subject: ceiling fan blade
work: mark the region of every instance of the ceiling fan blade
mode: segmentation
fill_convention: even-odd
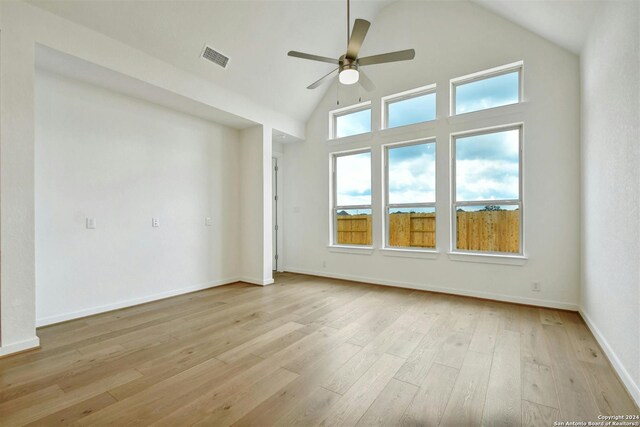
[[[321,85],[330,78],[332,74],[339,70],[336,68],[318,80],[307,87],[307,89],[314,89],[320,86]]]
[[[359,81],[363,88],[368,92],[370,92],[376,89],[376,87],[372,81],[369,78],[362,70],[359,70]]]
[[[370,22],[362,19],[355,19],[354,25],[349,41],[345,57],[351,60],[356,59],[368,30],[370,26]]]
[[[336,59],[334,59],[326,57],[315,55],[305,53],[296,51],[289,51],[288,56],[294,57],[311,60],[330,63],[332,64],[336,64],[336,65],[340,62]]]
[[[410,60],[414,59],[415,55],[415,49],[409,49],[400,51],[399,51],[376,55],[366,57],[358,59],[358,65],[363,66],[370,65],[393,62],[401,61]]]

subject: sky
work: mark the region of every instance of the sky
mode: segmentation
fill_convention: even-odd
[[[474,111],[516,103],[519,101],[519,74],[516,70],[515,72],[510,73],[457,86],[455,91],[456,97],[456,114],[466,113]]]
[[[519,129],[494,133],[456,138],[456,201],[470,201],[519,199]],[[389,204],[435,202],[435,143],[422,144],[389,149]],[[337,205],[371,205],[371,153],[360,153],[355,155],[341,156],[337,158]]]
[[[436,119],[435,108],[436,93],[427,94],[388,104],[388,127],[390,128],[429,121]]]
[[[519,130],[515,129],[501,132],[465,137],[456,138],[456,201],[496,200],[515,199],[519,198]]]
[[[371,153],[368,152],[351,155],[340,156],[336,158],[336,176],[337,206],[362,205],[371,205]]]
[[[414,203],[424,203],[435,202],[435,143],[424,143],[426,144],[413,145],[389,149],[389,204]]]
[[[461,201],[500,200],[519,199],[519,129],[488,134],[456,138],[456,200]],[[435,144],[429,143],[389,149],[389,204],[435,202]],[[518,71],[458,86],[456,90],[456,108],[458,114],[518,102]],[[355,155],[337,157],[337,205],[371,205],[371,153],[362,153]],[[389,128],[435,119],[435,94],[427,94],[389,105]],[[336,137],[342,137],[371,131],[371,109],[336,117]]]
[[[456,115],[515,103],[519,102],[519,71],[509,73],[457,86],[456,91]],[[404,100],[390,103],[388,109],[388,127],[390,128],[424,122],[436,119],[436,93],[427,94]],[[353,113],[336,117],[336,137],[339,138],[364,133],[371,131],[371,108]]]
[[[371,109],[367,109],[361,111],[336,117],[336,138],[344,137],[369,132],[371,131]]]

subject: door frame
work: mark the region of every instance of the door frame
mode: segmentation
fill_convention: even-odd
[[[272,203],[274,203],[276,207],[275,211],[276,215],[272,220],[272,227],[278,226],[278,228],[275,232],[276,238],[276,252],[273,256],[277,255],[276,264],[276,271],[284,272],[284,220],[283,197],[283,159],[284,157],[282,153],[272,152],[272,167],[273,169],[273,160],[275,160],[278,169],[275,173],[276,178],[275,187],[273,193]],[[272,169],[272,175],[273,177],[274,172]],[[273,178],[272,180],[272,187],[273,185]]]

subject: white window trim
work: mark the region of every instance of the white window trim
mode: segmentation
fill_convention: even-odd
[[[329,111],[329,140],[338,140],[355,137],[363,135],[371,134],[373,127],[373,122],[371,119],[371,129],[367,132],[341,137],[336,137],[336,121],[337,117],[359,112],[365,110],[369,109],[372,115],[371,101],[367,101],[356,104]]]
[[[389,104],[402,101],[429,94],[436,94],[437,87],[435,83],[429,85],[385,96],[381,98],[381,130],[394,129],[417,125],[424,123],[434,122],[438,119],[436,110],[436,117],[433,119],[391,128],[388,125],[388,108]]]
[[[337,213],[339,209],[369,209],[373,217],[373,205],[337,205],[337,196],[336,161],[338,157],[353,155],[364,153],[370,153],[371,160],[370,161],[371,182],[370,185],[373,190],[373,155],[371,147],[356,149],[330,153],[330,179],[331,183],[330,194],[330,226],[329,247],[340,249],[369,249],[373,250],[373,241],[372,245],[357,245],[341,244],[337,243]],[[373,239],[373,232],[372,234],[372,241]]]
[[[413,254],[420,253],[439,253],[437,247],[437,233],[436,236],[436,248],[402,247],[390,246],[389,241],[389,209],[394,207],[398,208],[407,207],[420,207],[433,208],[436,212],[436,225],[437,223],[437,210],[436,205],[437,201],[426,203],[398,204],[388,204],[389,192],[389,174],[388,149],[424,144],[434,144],[437,150],[436,137],[429,137],[390,143],[381,145],[382,154],[383,188],[382,206],[384,219],[382,222],[382,228],[383,244],[381,250],[384,250],[383,254],[393,256],[400,256],[401,252]],[[436,174],[436,189],[437,187],[437,172]],[[436,162],[436,170],[437,168],[437,160]]]
[[[434,249],[419,249],[397,248],[395,247],[391,248],[387,247],[379,249],[379,251],[382,255],[390,257],[412,258],[425,259],[437,259],[441,251]]]
[[[450,80],[450,117],[459,116],[465,114],[471,114],[492,109],[516,105],[523,102],[523,83],[524,61],[515,62],[459,77]],[[501,106],[492,107],[474,111],[456,114],[456,87],[462,85],[514,72],[514,71],[518,71],[518,102]]]
[[[454,133],[450,134],[450,160],[451,198],[450,233],[450,259],[455,260],[469,256],[476,259],[480,262],[491,262],[491,259],[507,258],[512,259],[526,260],[525,251],[525,239],[524,230],[525,226],[524,203],[524,152],[523,148],[524,134],[524,124],[522,122]],[[515,129],[519,129],[519,198],[504,200],[482,200],[458,202],[456,198],[456,167],[455,142],[456,138],[501,132]],[[518,205],[520,219],[519,236],[519,253],[461,250],[456,247],[457,239],[457,220],[456,211],[459,206],[481,206],[486,204],[497,205]]]

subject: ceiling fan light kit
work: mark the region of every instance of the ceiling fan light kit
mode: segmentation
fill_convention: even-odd
[[[339,83],[346,85],[356,84],[359,80],[359,72],[356,64],[352,64],[341,67],[341,71],[339,73]]]
[[[370,26],[370,22],[362,19],[356,19],[354,23],[354,27],[352,32],[350,32],[350,2],[347,0],[347,50],[345,54],[336,59],[294,51],[289,51],[288,56],[328,63],[337,65],[338,67],[307,87],[307,89],[314,89],[334,77],[334,73],[338,71],[338,79],[341,84],[348,85],[354,84],[360,82],[364,89],[368,91],[374,90],[375,86],[359,67],[364,66],[408,60],[412,60],[415,56],[415,51],[410,49],[371,56],[363,58],[358,57],[360,49]]]

